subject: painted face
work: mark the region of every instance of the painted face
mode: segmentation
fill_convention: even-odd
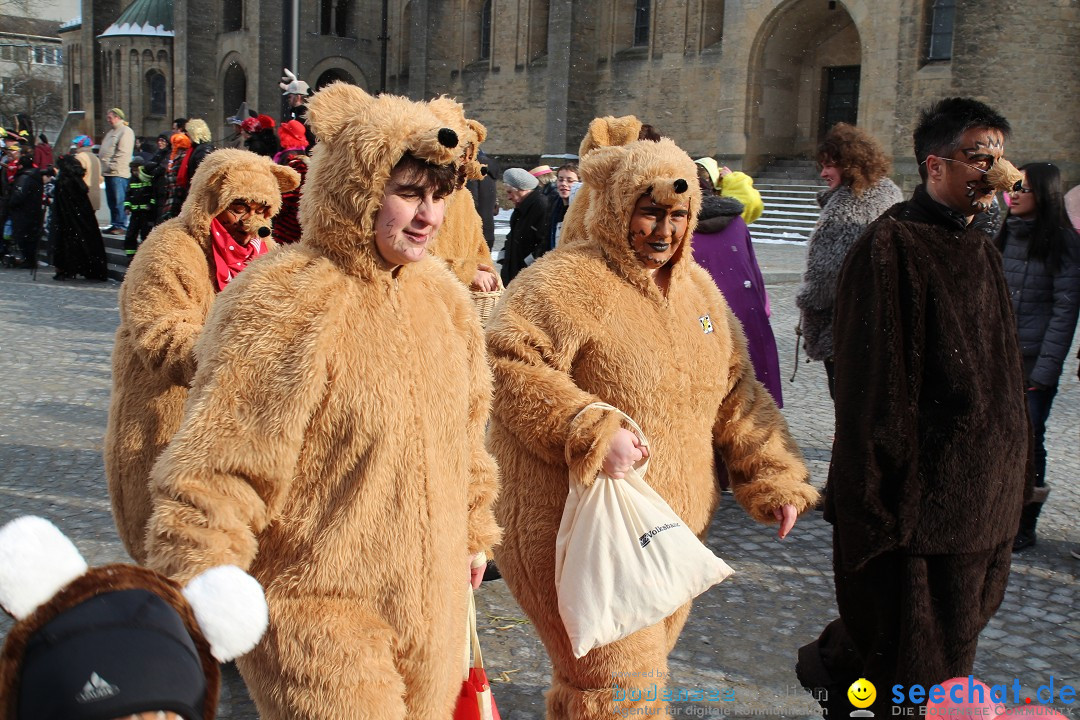
[[[1026,173],[1022,172],[1023,178],[1021,182],[1021,188],[1013,190],[1009,192],[1011,203],[1010,210],[1010,214],[1023,218],[1033,218],[1037,212],[1037,208],[1035,196],[1028,184]]]
[[[216,218],[232,238],[245,247],[257,233],[260,227],[269,226],[270,214],[270,206],[239,199],[229,204]]]
[[[507,186],[507,196],[516,207],[527,197],[531,190],[522,190]]]
[[[557,175],[557,190],[558,194],[564,203],[568,203],[573,183],[579,181],[577,174],[570,170],[560,170]]]
[[[630,222],[628,238],[631,250],[646,269],[655,270],[664,266],[672,257],[684,239],[687,231],[689,213],[687,204],[683,202],[670,206],[658,203],[649,195],[643,195],[636,203]]]
[[[829,190],[834,190],[842,184],[841,170],[835,165],[831,163],[822,163],[819,177],[826,182]]]
[[[433,190],[420,184],[402,181],[402,171],[394,171],[387,184],[380,209],[375,218],[375,241],[378,252],[387,263],[397,266],[421,260],[443,221],[445,210],[445,197],[435,195]]]
[[[1002,157],[1004,150],[1004,137],[1000,131],[986,128],[971,128],[961,136],[960,147],[948,159],[931,155],[927,158],[928,170],[928,189],[934,199],[953,210],[969,217],[976,213],[988,210],[992,204],[994,189],[986,178],[986,174],[997,160]],[[929,168],[931,163],[935,165],[934,169]]]

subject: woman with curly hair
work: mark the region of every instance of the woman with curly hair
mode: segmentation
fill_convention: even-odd
[[[877,141],[861,129],[845,123],[838,123],[831,128],[818,148],[817,160],[821,170],[820,177],[829,185],[817,198],[822,211],[809,241],[806,271],[795,301],[802,314],[797,332],[802,335],[804,348],[809,359],[824,361],[831,397],[834,389],[833,338],[832,326],[838,274],[848,251],[866,227],[887,209],[903,199],[900,189],[887,177],[892,164]]]
[[[1050,162],[1037,162],[1022,166],[1023,182],[1010,192],[1011,203],[1009,215],[997,239],[1017,323],[1025,376],[1025,391],[1033,434],[1033,453],[1036,489],[1032,500],[1024,506],[1013,550],[1018,551],[1036,544],[1036,523],[1047,494],[1045,483],[1047,455],[1044,443],[1047,422],[1065,360],[1069,352],[1080,311],[1080,237],[1073,229],[1066,213],[1059,168]]]

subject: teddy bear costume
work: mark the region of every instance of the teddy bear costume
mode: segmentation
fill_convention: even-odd
[[[651,445],[648,481],[693,532],[703,537],[718,500],[714,448],[722,452],[737,500],[760,522],[774,522],[773,509],[790,502],[800,512],[814,504],[817,496],[786,424],[768,393],[754,377],[740,328],[708,274],[691,260],[690,241],[701,199],[692,160],[669,139],[594,149],[579,165],[591,202],[573,240],[535,262],[506,291],[488,326],[488,347],[496,386],[488,444],[500,465],[503,483],[496,513],[505,535],[495,557],[507,584],[536,627],[554,665],[547,701],[547,718],[610,718],[616,711],[663,714],[664,701],[613,701],[612,682],[617,676],[628,697],[637,696],[634,683],[651,686],[662,671],[689,612],[689,603],[661,622],[575,660],[557,607],[554,549],[569,482],[592,483],[621,421],[617,414],[581,409],[598,400],[614,405],[639,422]],[[689,201],[689,227],[671,262],[669,292],[663,296],[631,249],[627,233],[636,200],[648,191],[661,204]],[[653,678],[624,677],[652,671]]]
[[[486,139],[486,128],[477,121],[465,118],[463,105],[447,97],[439,97],[429,103],[431,110],[458,134],[461,154],[458,186],[446,201],[445,219],[431,250],[432,254],[443,259],[451,270],[466,287],[471,286],[478,267],[483,265],[490,269],[495,266],[483,232],[483,222],[476,210],[474,199],[464,184],[470,180],[478,180],[483,177],[482,167],[476,159],[480,144]]]
[[[210,235],[210,222],[237,198],[268,205],[274,215],[281,206],[281,192],[295,188],[300,180],[296,172],[244,150],[224,149],[207,156],[195,178],[180,216],[156,227],[146,239],[128,269],[119,294],[120,325],[117,330],[113,354],[112,392],[104,450],[105,470],[116,528],[128,554],[139,563],[145,562],[146,527],[150,517],[149,473],[152,465],[180,425],[184,405],[195,370],[194,346],[216,294]]]
[[[242,273],[214,305],[196,350],[198,368],[183,425],[153,470],[154,511],[148,542],[150,566],[181,579],[209,565],[231,563],[249,570],[266,588],[271,624],[261,644],[238,664],[263,720],[449,718],[460,686],[469,555],[489,549],[500,536],[491,508],[497,488],[497,467],[482,443],[492,389],[479,320],[466,289],[438,259],[429,256],[403,266],[388,267],[376,250],[374,224],[392,169],[405,153],[443,166],[456,164],[458,137],[423,104],[388,95],[372,97],[353,85],[332,84],[310,98],[309,121],[318,137],[301,201],[302,242],[279,249]]]

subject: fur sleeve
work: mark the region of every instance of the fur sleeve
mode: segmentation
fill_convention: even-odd
[[[310,417],[326,390],[328,341],[322,328],[331,326],[338,294],[333,287],[307,285],[293,294],[284,287],[262,293],[252,291],[250,268],[232,283],[214,306],[196,350],[199,366],[181,427],[150,472],[153,509],[147,541],[148,565],[182,582],[208,567],[230,563],[247,570],[257,553],[257,535],[274,519],[286,500]],[[302,300],[290,303],[285,296],[291,294]],[[261,285],[272,285],[268,277]]]
[[[815,505],[819,492],[808,482],[809,474],[785,421],[770,394],[756,378],[743,339],[738,337],[732,342],[737,357],[731,365],[729,380],[733,385],[720,406],[713,429],[714,442],[722,455],[735,498],[757,522],[775,523],[774,510],[791,503],[800,514]],[[726,308],[727,324],[733,334],[740,334],[737,321],[730,310]]]
[[[854,199],[849,188],[844,185],[833,192],[823,208],[808,244],[807,263],[803,284],[798,291],[796,302],[801,309],[831,310],[835,302],[837,277],[846,255],[866,224],[855,217],[853,207]]]
[[[493,262],[483,232],[483,222],[476,210],[471,193],[466,189],[459,189],[448,202],[447,215],[432,252],[438,257],[442,257],[451,271],[467,287],[471,287],[475,274],[480,264],[493,268]]]
[[[184,237],[180,249],[166,247],[136,258],[123,290],[122,309],[134,351],[150,372],[163,374],[176,386],[189,386],[195,373],[194,345],[203,327],[213,290],[208,277],[198,277],[196,273],[208,274],[205,257],[199,251],[197,257],[186,245],[192,241]],[[176,231],[165,230],[175,239]]]
[[[555,303],[530,295],[528,288],[518,284],[505,298],[492,319],[487,338],[489,355],[495,382],[493,414],[519,441],[542,461],[552,465],[567,465],[571,479],[589,486],[595,478],[612,438],[621,425],[618,415],[593,410],[577,416],[585,406],[602,399],[577,387],[571,376],[572,362],[588,330],[569,318],[552,318]],[[558,340],[545,328],[554,324],[561,329]]]
[[[467,541],[469,555],[484,551],[490,558],[492,547],[498,543],[501,534],[493,513],[493,505],[499,489],[498,469],[494,459],[485,447],[485,430],[491,406],[492,386],[491,372],[486,357],[482,332],[474,317],[466,327],[471,378],[468,439],[471,446]],[[465,308],[466,312],[473,312],[472,306]]]

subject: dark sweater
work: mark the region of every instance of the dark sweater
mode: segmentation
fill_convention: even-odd
[[[923,555],[966,553],[990,549],[1014,537],[1028,480],[1029,434],[1019,350],[1011,305],[997,250],[979,221],[965,227],[963,218],[933,201],[921,185],[911,200],[894,206],[868,228],[849,252],[839,278],[834,326],[836,373],[836,428],[826,500],[826,519],[835,525],[840,554],[846,568],[856,570],[874,557],[895,549]]]

